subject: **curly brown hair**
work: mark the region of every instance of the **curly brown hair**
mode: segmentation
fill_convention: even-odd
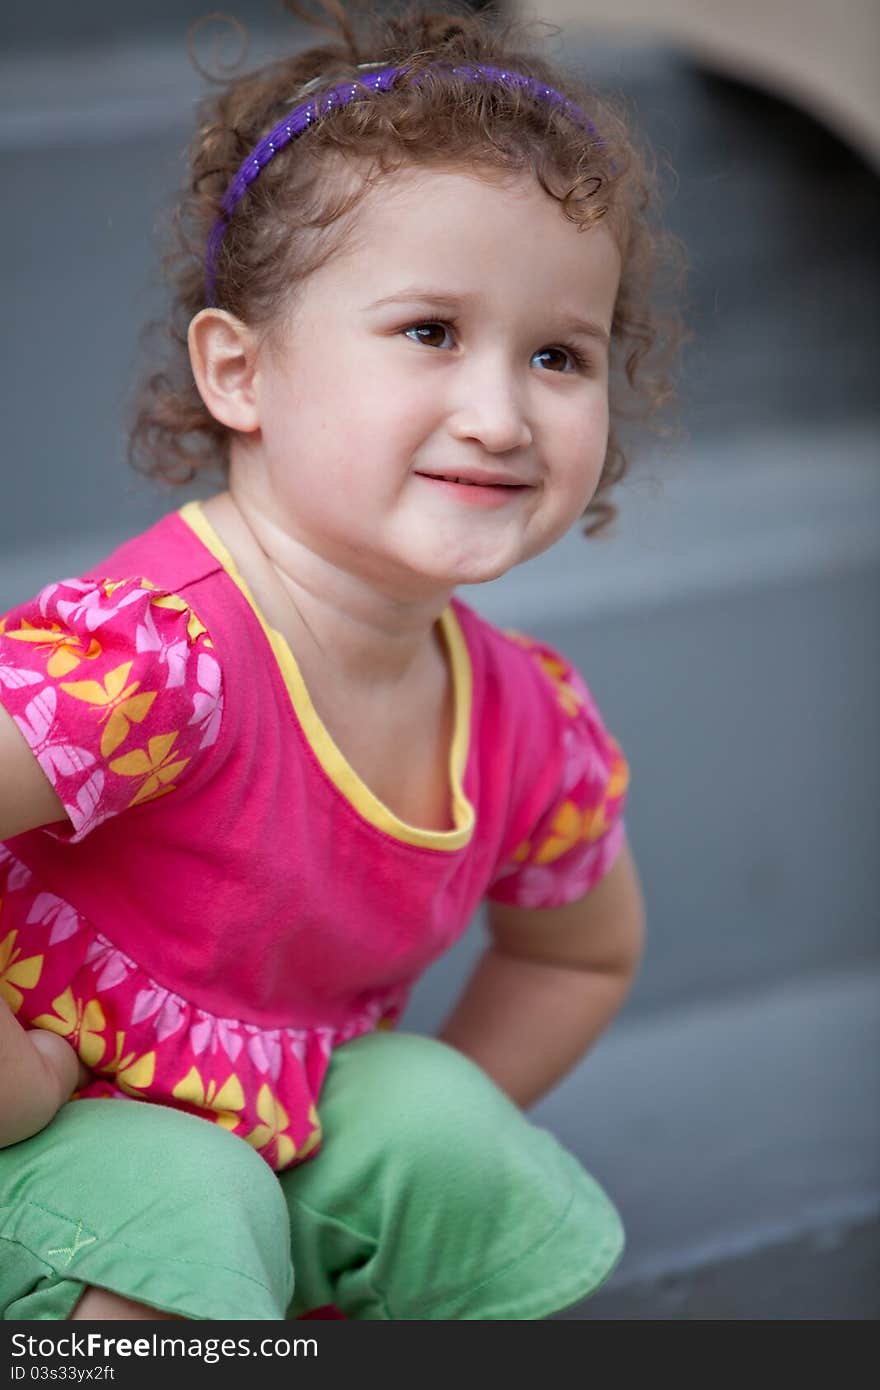
[[[318,78],[322,86],[359,78],[360,63],[409,64],[410,72],[387,93],[338,108],[273,158],[234,210],[217,256],[214,303],[266,334],[307,277],[340,250],[352,212],[367,186],[403,167],[478,169],[488,175],[528,171],[579,230],[607,218],[622,255],[622,275],[612,325],[611,420],[638,419],[659,429],[659,410],[673,397],[670,368],[683,333],[676,307],[660,309],[657,285],[680,279],[683,261],[678,242],[656,225],[657,177],[649,158],[640,151],[619,109],[573,76],[530,51],[522,23],[503,22],[491,8],[476,14],[458,0],[437,11],[417,2],[363,15],[360,0],[318,0],[329,26],[287,0],[288,9],[331,34],[330,41],[290,54],[247,74],[225,79],[202,103],[197,130],[188,148],[191,177],[173,217],[174,242],[163,263],[172,292],[169,353],[162,369],[151,373],[135,397],[129,456],[135,468],[171,483],[187,483],[206,469],[228,469],[229,430],[212,416],[196,390],[187,352],[187,330],[192,317],[206,306],[205,251],[227,187],[247,154],[293,108],[303,87]],[[448,71],[458,63],[479,63],[514,70],[555,88],[581,108],[601,134],[599,141],[556,108],[511,85],[469,81]],[[628,466],[617,430],[613,425],[599,485],[585,513],[585,535],[594,535],[612,520],[617,510],[607,495]],[[367,171],[362,181],[332,176],[354,161]]]

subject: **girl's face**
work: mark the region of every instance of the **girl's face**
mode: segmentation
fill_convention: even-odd
[[[582,514],[600,478],[608,431],[608,342],[620,271],[616,244],[602,224],[580,234],[529,175],[498,183],[467,173],[405,170],[374,187],[359,206],[351,242],[305,282],[293,307],[258,356],[253,388],[259,426],[232,459],[249,491],[290,536],[332,564],[372,582],[387,593],[423,593],[491,579],[549,547]]]

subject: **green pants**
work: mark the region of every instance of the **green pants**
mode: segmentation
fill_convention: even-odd
[[[68,1319],[85,1286],[96,1285],[187,1319],[284,1319],[332,1302],[349,1317],[365,1319],[540,1319],[590,1294],[606,1279],[620,1256],[624,1240],[618,1214],[596,1182],[551,1135],[529,1123],[475,1065],[442,1043],[409,1034],[379,1033],[356,1039],[335,1051],[319,1104],[325,1140],[317,1156],[277,1176],[246,1143],[205,1120],[164,1107],[120,1100],[85,1100],[67,1104],[43,1133],[0,1152],[0,1308],[5,1319]]]

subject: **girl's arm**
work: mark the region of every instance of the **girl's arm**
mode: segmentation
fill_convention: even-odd
[[[644,941],[644,905],[636,869],[628,845],[624,846],[611,869],[588,895],[570,905],[533,911],[489,902],[490,943],[439,1037],[471,1058],[520,1106],[529,1107],[572,1068],[604,1030],[625,999],[639,965]]]
[[[7,711],[0,706],[0,841],[4,841],[28,830],[67,819],[63,806],[27,743]]]
[[[0,996],[0,1147],[8,1146],[29,1137],[45,1127],[60,1107],[89,1075],[79,1062],[72,1048],[59,1035],[43,1030],[26,1031],[19,1025],[5,1001]]]

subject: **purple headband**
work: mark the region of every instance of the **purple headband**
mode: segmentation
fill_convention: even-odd
[[[309,128],[321,115],[375,91],[389,92],[398,77],[409,70],[409,66],[399,67],[368,63],[359,65],[361,69],[381,69],[356,82],[346,81],[331,88],[322,96],[300,103],[265,136],[243,162],[227,188],[221,204],[222,212],[215,222],[209,235],[206,259],[205,284],[208,305],[213,305],[216,280],[216,263],[220,246],[235,209],[262,170],[279,151]],[[555,89],[523,74],[481,64],[465,64],[450,68],[444,64],[430,64],[434,68],[447,68],[452,74],[474,81],[482,79],[520,89],[535,98],[559,109],[571,120],[591,134],[599,146],[603,143],[594,125],[580,108]],[[302,91],[307,91],[322,80],[314,79]],[[418,73],[413,82],[419,82]]]

